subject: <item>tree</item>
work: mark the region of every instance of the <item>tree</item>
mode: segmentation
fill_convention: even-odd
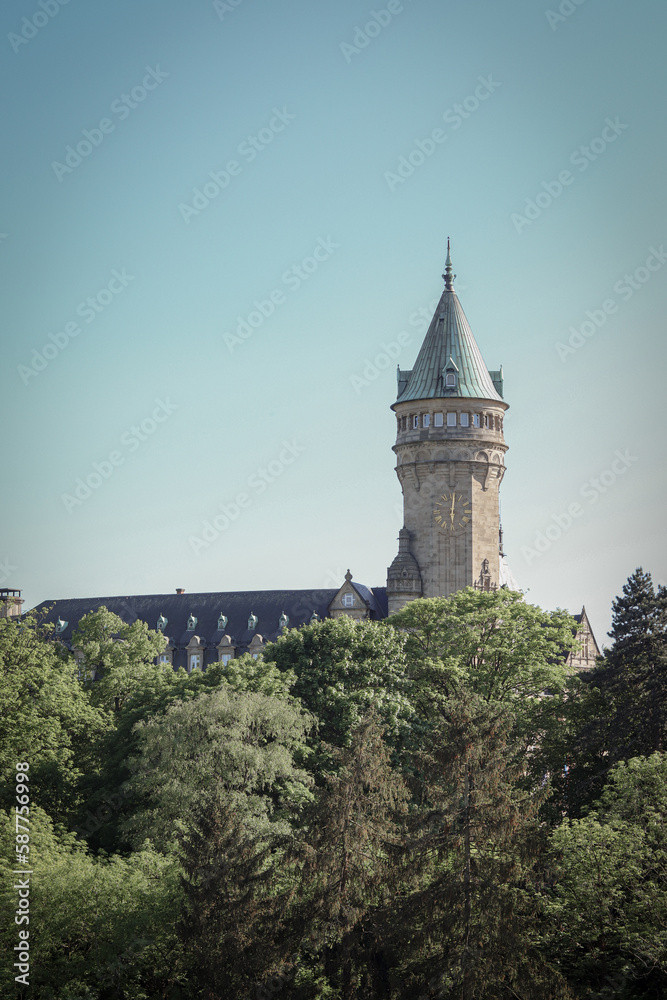
[[[155,664],[155,660],[164,649],[165,640],[163,635],[148,628],[145,622],[138,620],[128,625],[118,616],[101,606],[97,611],[89,613],[82,618],[72,636],[72,647],[83,656],[82,669],[91,693],[93,703],[108,710],[119,711],[130,696],[147,678],[154,674],[172,672],[170,664]]]
[[[297,996],[317,999],[326,993],[344,1000],[359,996],[388,997],[388,956],[384,953],[379,929],[381,908],[389,902],[395,883],[395,854],[400,851],[401,827],[409,798],[402,777],[391,768],[389,750],[383,739],[383,726],[377,713],[371,713],[352,729],[349,748],[331,748],[336,773],[327,776],[325,786],[318,791],[317,802],[307,817],[303,860],[299,872],[302,917],[299,927],[302,938],[308,938],[304,968],[299,974]]]
[[[591,678],[592,685],[600,684],[607,697],[609,720],[614,742],[624,756],[644,755],[664,748],[667,731],[667,589],[661,586],[655,591],[650,575],[638,568],[623,587],[623,596],[615,599],[612,606],[612,627],[609,634],[615,644],[606,654],[600,667]]]
[[[562,720],[562,698],[568,673],[566,658],[575,641],[576,621],[565,611],[546,612],[525,602],[521,593],[506,590],[478,591],[468,588],[449,597],[415,600],[389,619],[387,624],[405,635],[411,683],[407,693],[428,724],[437,724],[443,707],[455,693],[466,690],[490,705],[504,704],[510,708],[514,719],[513,746],[538,780],[545,772],[544,755],[556,740]]]
[[[162,714],[137,723],[138,754],[128,762],[132,776],[127,783],[127,794],[136,807],[124,824],[125,833],[136,846],[149,837],[160,850],[174,850],[178,834],[186,829],[195,805],[205,792],[217,787],[226,795],[249,829],[257,833],[266,832],[272,825],[286,833],[294,815],[311,796],[309,775],[294,763],[294,754],[303,753],[305,735],[312,721],[299,707],[284,700],[256,693],[238,693],[226,686],[201,694],[192,701],[174,703]]]
[[[41,625],[36,615],[32,613],[21,620],[0,619],[0,803],[8,808],[14,802],[13,779],[16,762],[27,761],[30,765],[30,779],[34,786],[33,801],[48,810],[54,818],[64,820],[70,817],[79,800],[78,783],[83,773],[96,767],[94,740],[109,727],[105,714],[91,706],[89,695],[79,685],[75,661],[61,645],[52,639],[52,626]]]
[[[510,590],[480,591],[468,588],[445,598],[420,599],[411,603],[387,620],[389,624],[407,634],[406,650],[413,663],[429,665],[438,661],[451,667],[438,686],[446,698],[460,681],[487,702],[505,702],[519,704],[525,700],[538,697],[546,690],[559,690],[564,687],[566,675],[565,659],[574,642],[577,621],[565,611],[546,612],[525,602],[522,594]],[[430,676],[420,678],[428,684]],[[429,690],[423,696],[429,701]]]
[[[113,1000],[117,997],[161,996],[178,979],[172,972],[178,949],[175,929],[180,897],[177,864],[146,847],[131,857],[92,857],[74,835],[55,828],[42,809],[30,806],[30,831],[29,922],[21,926],[29,932],[30,972],[30,996],[42,1000],[85,998],[92,1000]],[[18,927],[13,923],[18,897],[13,887],[21,876],[12,873],[15,829],[13,816],[0,812],[0,896],[2,919],[0,935],[4,953],[10,956],[18,940]],[[18,1000],[26,995],[26,987],[15,982],[11,959],[0,969],[0,991],[4,997]]]
[[[267,836],[251,833],[228,796],[216,788],[195,808],[188,831],[180,839],[181,883],[184,901],[177,930],[187,959],[188,980],[196,985],[198,995],[208,1000],[245,998],[273,972],[281,968],[289,945],[286,938],[284,917],[296,887],[285,879],[284,848],[274,831]]]
[[[571,816],[577,816],[599,796],[611,769],[618,761],[646,755],[664,748],[667,731],[667,590],[663,587],[654,588],[650,575],[639,567],[624,585],[622,596],[615,599],[612,606],[612,627],[609,634],[615,641],[595,669],[582,676],[570,702],[569,713],[574,723],[570,749],[571,768],[569,773]]]
[[[354,621],[345,615],[301,628],[288,631],[266,647],[264,658],[284,672],[292,670],[296,677],[292,692],[318,720],[318,729],[311,741],[315,747],[317,761],[328,767],[331,762],[322,744],[344,747],[350,745],[352,730],[373,707],[377,710],[386,728],[387,738],[392,746],[399,747],[409,738],[414,712],[407,695],[406,661],[403,636],[373,621]]]
[[[667,756],[657,752],[647,758],[635,758],[615,765],[599,799],[587,816],[565,823],[550,835],[557,880],[550,908],[554,924],[552,948],[568,978],[582,998],[613,997],[633,1000],[667,993]]]
[[[408,998],[435,996],[460,1000],[518,996],[553,998],[568,994],[556,971],[543,960],[540,952],[541,890],[542,878],[540,859],[545,839],[536,815],[547,790],[538,787],[526,790],[513,741],[513,718],[506,704],[491,703],[478,694],[463,690],[439,705],[440,718],[419,758],[424,787],[422,808],[412,814],[411,833],[406,857],[413,887],[408,894],[394,900],[395,947],[402,956],[397,996]]]

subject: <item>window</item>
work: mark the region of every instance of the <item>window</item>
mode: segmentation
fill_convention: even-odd
[[[413,428],[415,429],[419,428],[419,415],[413,415]]]
[[[466,411],[466,413],[460,413],[460,425],[463,427],[469,427],[469,415]]]
[[[480,427],[480,415],[478,414],[473,414],[473,426],[476,427]]]
[[[159,655],[158,662],[161,663],[169,663],[171,662],[169,654],[165,653],[163,653]]]
[[[447,415],[447,427],[455,427],[457,423],[457,417],[456,413],[448,412]]]
[[[484,426],[485,428],[489,428],[489,415],[485,413],[484,418]]]
[[[344,607],[353,607],[355,603],[355,596],[351,593],[347,593],[343,595],[342,602]]]
[[[445,383],[446,388],[456,388],[456,374],[453,372],[446,372]]]
[[[231,661],[232,657],[233,656],[229,653],[223,653],[220,658],[220,661],[225,665],[226,665]]]
[[[443,426],[443,413],[434,413],[434,426],[439,427]]]
[[[201,656],[198,652],[197,654],[191,654],[190,659],[189,670],[192,671],[200,668],[201,664]]]
[[[427,428],[428,427],[430,426],[430,413],[429,415],[428,413],[423,415],[423,427]]]

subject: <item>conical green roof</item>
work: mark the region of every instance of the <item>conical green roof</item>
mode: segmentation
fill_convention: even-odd
[[[399,371],[399,390],[397,402],[435,398],[465,397],[501,400],[502,396],[494,384],[494,378],[499,388],[502,384],[501,372],[493,372],[493,377],[487,368],[475,340],[460,302],[452,286],[451,261],[448,248],[445,282],[446,286],[441,297],[412,371]],[[456,385],[452,388],[446,388],[445,372],[447,368],[453,368],[456,374]]]

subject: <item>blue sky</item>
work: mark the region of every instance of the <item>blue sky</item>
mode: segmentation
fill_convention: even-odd
[[[28,0],[4,3],[1,13],[4,189],[0,218],[3,294],[5,434],[0,586],[22,587],[27,607],[52,598],[138,593],[335,586],[347,568],[366,585],[383,585],[401,524],[401,493],[393,468],[395,365],[411,368],[441,285],[446,239],[450,235],[459,296],[489,368],[504,364],[509,448],[501,505],[510,566],[529,599],[547,608],[587,606],[600,640],[609,626],[611,600],[638,564],[665,583],[663,380],[666,255],[664,44],[667,10],[659,0],[570,2],[394,0],[390,3],[236,0],[232,3],[115,0],[114,4]]]

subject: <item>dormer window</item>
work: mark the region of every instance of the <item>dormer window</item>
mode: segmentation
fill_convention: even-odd
[[[342,598],[342,603],[344,607],[352,608],[355,604],[355,599],[354,594],[350,593],[345,593]]]
[[[283,629],[287,627],[289,623],[289,618],[286,613],[283,612],[280,617],[279,622],[279,629]]]
[[[457,385],[458,368],[451,355],[444,369],[444,382],[446,390],[456,390]]]
[[[224,630],[228,623],[228,617],[222,613],[219,616],[217,626],[218,630]]]
[[[157,631],[163,632],[165,627],[168,623],[168,619],[163,615],[161,613],[157,620]]]
[[[253,613],[251,613],[248,620],[248,630],[254,630],[258,623],[258,617]]]
[[[194,630],[197,624],[197,618],[191,614],[188,619],[187,626],[187,631],[191,631]]]
[[[68,622],[60,618],[59,618],[56,624],[55,629],[56,633],[61,633],[67,628]]]

